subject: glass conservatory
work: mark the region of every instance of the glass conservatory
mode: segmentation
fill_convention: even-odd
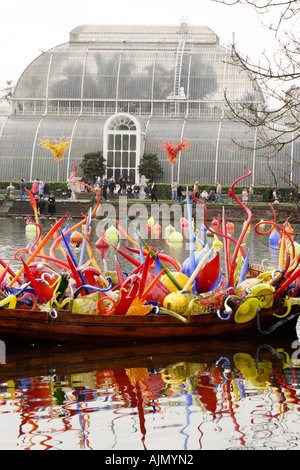
[[[81,25],[70,32],[69,42],[56,46],[37,57],[25,70],[17,82],[14,93],[11,112],[0,115],[0,167],[2,180],[27,179],[66,180],[73,171],[72,162],[76,165],[80,176],[79,164],[86,153],[102,151],[107,163],[107,175],[117,178],[122,174],[140,180],[137,168],[143,153],[156,153],[165,172],[159,181],[170,182],[173,175],[183,184],[195,182],[213,184],[218,180],[223,184],[229,184],[243,173],[245,163],[252,171],[252,184],[268,184],[270,178],[262,155],[242,149],[236,142],[246,149],[256,138],[255,131],[227,118],[224,90],[231,101],[249,101],[258,107],[264,105],[264,97],[259,87],[231,61],[231,51],[219,45],[219,39],[212,30],[204,26],[194,26],[183,22],[178,26]],[[65,138],[72,141],[60,164],[56,164],[50,153],[39,145],[39,139],[47,137],[54,139]],[[192,145],[181,152],[173,171],[167,160],[167,156],[158,144],[165,140],[177,144],[182,137]],[[287,169],[287,155],[276,159],[276,173],[281,174]]]

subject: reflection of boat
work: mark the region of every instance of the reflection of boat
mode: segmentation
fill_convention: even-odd
[[[299,369],[285,349],[266,345],[256,346],[248,343],[203,341],[195,343],[158,344],[154,349],[144,344],[79,350],[73,347],[33,348],[13,353],[9,350],[9,364],[0,368],[1,394],[6,397],[1,411],[9,416],[13,414],[14,436],[22,436],[22,445],[29,449],[41,449],[77,448],[99,449],[99,433],[105,436],[103,446],[107,449],[125,448],[129,443],[136,448],[154,449],[159,435],[161,448],[172,440],[178,449],[204,449],[211,443],[212,425],[218,431],[218,439],[213,440],[219,448],[260,448],[273,448],[279,439],[281,448],[285,446],[284,435],[289,445],[289,432],[273,434],[274,427],[280,433],[283,422],[288,432],[295,421],[295,410],[299,401],[297,394],[299,386]],[[262,432],[258,424],[257,415],[265,431],[268,422],[268,433]],[[248,413],[240,413],[244,402]],[[168,428],[168,436],[165,443],[163,436]],[[234,429],[235,439],[228,430]],[[174,413],[179,418],[174,422]],[[249,415],[253,424],[249,426]]]
[[[18,344],[7,342],[6,347],[6,364],[0,364],[0,382],[8,381],[15,378],[44,376],[49,374],[63,376],[74,373],[87,373],[91,371],[103,369],[139,368],[143,367],[151,369],[163,368],[168,364],[177,363],[184,361],[211,364],[219,362],[220,358],[225,358],[232,363],[235,354],[246,353],[255,358],[260,347],[264,357],[269,357],[270,351],[279,350],[282,355],[285,350],[290,356],[291,352],[291,342],[268,339],[268,345],[261,345],[260,341],[242,339],[234,342],[223,340],[216,342],[212,340],[192,341],[164,342],[156,343],[154,348],[151,343],[129,343],[116,345],[108,341],[102,342],[101,347],[94,344],[88,345],[72,344],[46,345],[41,342],[34,345],[23,343]]]

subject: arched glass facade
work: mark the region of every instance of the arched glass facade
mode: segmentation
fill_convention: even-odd
[[[78,166],[85,153],[102,150],[107,162],[108,176],[123,174],[138,179],[137,167],[143,153],[157,153],[165,174],[159,181],[170,182],[171,169],[166,156],[157,143],[165,140],[177,143],[181,137],[194,144],[181,153],[174,173],[182,183],[202,182],[211,184],[218,180],[227,185],[244,172],[244,163],[253,170],[253,183],[268,184],[270,178],[262,155],[257,152],[243,151],[233,142],[240,142],[245,148],[257,138],[255,132],[226,118],[224,90],[231,101],[248,101],[259,107],[265,102],[261,91],[249,77],[232,63],[230,51],[220,45],[217,35],[207,27],[182,24],[178,26],[126,26],[82,25],[71,31],[69,42],[55,47],[37,57],[25,70],[16,85],[10,116],[0,116],[0,164],[1,178],[7,180],[21,178],[31,179],[66,180],[72,171],[71,162]],[[49,153],[38,145],[39,139],[46,136],[56,139],[62,137],[71,138],[72,144],[58,167]],[[285,168],[290,148],[276,160],[276,170],[280,173]]]
[[[120,176],[130,176],[132,181],[138,181],[139,179],[138,168],[140,156],[140,147],[141,127],[139,122],[132,116],[128,114],[121,113],[115,114],[107,121],[104,130],[104,138],[103,153],[107,166],[107,177],[114,177],[115,181],[119,181]]]

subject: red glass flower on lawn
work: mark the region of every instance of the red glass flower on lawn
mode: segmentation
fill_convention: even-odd
[[[171,143],[164,140],[163,143],[161,143],[157,142],[161,149],[162,148],[168,155],[168,160],[171,165],[175,165],[176,162],[178,157],[179,152],[185,149],[187,146],[191,148],[192,144],[189,144],[186,140],[182,139],[180,139],[177,145]]]

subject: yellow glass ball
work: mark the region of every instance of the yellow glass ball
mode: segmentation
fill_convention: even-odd
[[[180,272],[172,272],[172,275],[174,278],[180,285],[183,288],[186,284],[189,279],[190,278],[186,275]],[[161,280],[164,285],[171,291],[169,292],[177,292],[178,290],[177,288],[166,274],[162,276]],[[192,291],[192,286],[190,286],[188,290]]]
[[[163,303],[163,307],[167,309],[177,313],[182,314],[186,311],[189,305],[189,300],[180,292],[172,292],[165,297]]]

